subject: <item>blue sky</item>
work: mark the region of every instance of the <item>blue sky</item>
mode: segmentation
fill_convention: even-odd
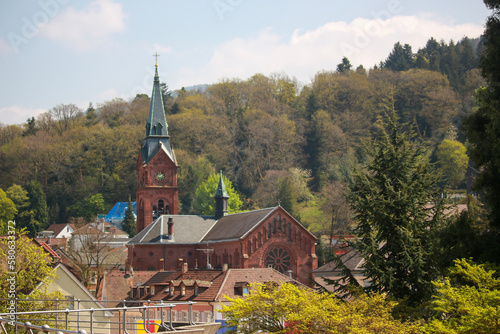
[[[96,106],[115,97],[129,99],[139,93],[150,94],[154,67],[154,53],[158,52],[160,80],[174,90],[185,86],[214,83],[224,78],[237,78],[246,79],[256,73],[284,73],[296,78],[303,84],[309,84],[316,73],[322,70],[334,70],[344,55],[356,66],[361,65],[369,68],[385,59],[397,41],[411,44],[416,52],[431,37],[447,41],[460,39],[465,36],[477,37],[482,33],[486,19],[490,12],[480,0],[369,0],[347,1],[319,0],[312,1],[280,0],[197,0],[187,1],[173,0],[143,1],[97,0],[91,1],[69,0],[0,0],[0,124],[19,124],[59,104],[74,103],[84,110],[91,101]]]

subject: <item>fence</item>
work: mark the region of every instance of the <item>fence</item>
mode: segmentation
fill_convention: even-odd
[[[187,325],[194,325],[193,308],[194,302],[165,303],[161,301],[128,300],[124,301],[67,300],[27,299],[16,299],[14,312],[0,313],[0,327],[4,334],[16,332],[20,329],[24,329],[28,332],[33,332],[78,334],[113,334],[117,333],[136,334],[164,331],[173,331],[175,326],[182,322]],[[187,304],[187,319],[175,319],[175,307],[185,309]],[[101,303],[110,303],[123,306],[109,307],[103,307]],[[97,305],[98,307],[88,307],[89,304]],[[10,300],[0,299],[0,302],[4,301],[11,302]]]

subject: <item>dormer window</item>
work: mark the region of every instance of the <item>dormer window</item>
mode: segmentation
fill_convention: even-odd
[[[249,286],[248,282],[236,282],[236,284],[234,286],[234,294],[236,295],[243,296],[249,293]]]

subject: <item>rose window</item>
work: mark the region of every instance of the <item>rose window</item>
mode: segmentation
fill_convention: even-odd
[[[286,273],[290,269],[291,263],[291,258],[287,251],[281,248],[275,248],[268,252],[266,259],[266,267],[270,266],[276,270],[282,273]]]

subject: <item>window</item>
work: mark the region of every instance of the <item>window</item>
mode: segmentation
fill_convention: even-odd
[[[290,256],[287,251],[281,248],[274,248],[269,251],[266,257],[266,266],[271,267],[278,271],[282,273],[287,273],[291,266],[292,261]]]
[[[157,206],[155,205],[153,205],[152,211],[153,219],[156,219],[158,216]]]
[[[186,295],[186,289],[185,285],[181,285],[181,295],[184,296]]]
[[[160,216],[164,214],[165,214],[164,207],[164,202],[163,200],[159,200],[158,203],[158,216]]]
[[[170,296],[174,296],[175,291],[175,287],[173,285],[170,289]]]

